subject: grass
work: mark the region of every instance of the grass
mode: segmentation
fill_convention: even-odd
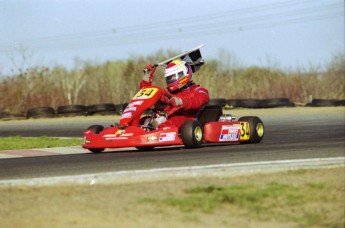
[[[103,183],[97,180],[94,184],[84,184],[28,185],[0,185],[0,212],[1,228],[20,227],[127,227],[160,227],[171,228],[182,227],[186,228],[219,227],[336,227],[343,228],[345,224],[344,209],[344,180],[345,176],[344,167],[334,168],[307,169],[268,173],[254,173],[249,175],[230,177],[209,175],[186,178],[166,178],[155,181],[135,181],[107,182]]]
[[[80,138],[67,138],[69,139],[64,138],[44,137],[24,137],[17,136],[13,137],[1,137],[0,140],[0,150],[9,150],[22,149],[43,148],[59,147],[72,146],[77,146],[82,144],[82,139]]]
[[[161,199],[147,199],[147,202],[156,203],[162,206],[168,206],[177,208],[183,213],[203,212],[201,213],[211,214],[226,210],[230,207],[260,221],[264,221],[275,220],[283,223],[288,222],[296,223],[300,226],[314,226],[318,225],[325,226],[333,226],[337,227],[337,224],[331,224],[324,220],[324,210],[310,209],[310,205],[317,203],[319,205],[325,205],[339,202],[344,200],[332,193],[331,187],[322,182],[306,182],[302,185],[294,185],[276,182],[270,182],[261,186],[248,184],[232,185],[203,185],[190,188],[184,190],[182,195],[178,197],[174,196]],[[296,175],[303,175],[304,173],[296,173]]]

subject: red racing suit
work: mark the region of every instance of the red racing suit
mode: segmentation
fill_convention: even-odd
[[[209,97],[208,90],[192,82],[191,85],[183,89],[177,93],[172,94],[168,89],[164,89],[164,94],[160,99],[162,103],[168,104],[170,99],[172,97],[176,97],[180,98],[183,102],[182,107],[175,112],[171,113],[168,117],[166,121],[158,126],[162,127],[166,127],[174,125],[180,129],[187,120],[191,120],[195,119],[197,113],[202,106],[206,105],[209,101]],[[151,86],[151,82],[149,82],[142,80],[140,84],[140,89],[147,86]],[[170,113],[174,109],[171,105],[167,105],[164,111]]]

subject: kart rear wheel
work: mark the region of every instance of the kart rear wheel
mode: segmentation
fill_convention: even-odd
[[[93,125],[89,127],[88,126],[87,130],[91,130],[92,131],[96,134],[99,134],[102,130],[103,132],[104,127],[101,125]],[[99,153],[105,150],[105,148],[88,148],[89,150],[90,151],[94,153]]]
[[[259,117],[253,116],[247,116],[239,118],[239,121],[247,122],[249,123],[250,133],[250,137],[248,141],[240,142],[240,143],[244,144],[253,143],[257,143],[261,142],[264,136],[264,125],[262,121]]]
[[[186,122],[185,122],[182,127],[181,130],[181,137],[184,144],[186,148],[198,148],[202,146],[203,138],[203,130],[202,126],[200,122],[196,120],[190,120]]]

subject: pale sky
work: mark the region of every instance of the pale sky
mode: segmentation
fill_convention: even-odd
[[[41,65],[48,66],[61,65],[71,69],[75,64],[75,59],[100,63],[110,60],[126,59],[133,55],[147,56],[161,49],[168,49],[185,51],[200,44],[206,45],[201,51],[206,63],[208,59],[218,58],[219,50],[224,49],[236,57],[242,66],[276,64],[284,69],[317,65],[323,65],[329,62],[334,54],[344,51],[344,0],[193,0],[176,1],[156,0],[31,0],[0,0],[0,77],[10,74],[12,69]],[[21,56],[25,56],[26,60],[22,60]]]

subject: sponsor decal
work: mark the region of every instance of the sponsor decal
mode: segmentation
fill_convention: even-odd
[[[176,137],[176,132],[171,132],[167,133],[161,133],[159,137],[159,142],[172,141],[174,141]]]
[[[144,102],[142,101],[135,101],[131,102],[128,106],[132,107],[138,105],[139,106]]]
[[[118,131],[114,134],[106,134],[102,136],[106,138],[109,137],[116,137],[122,135],[123,132],[124,134],[124,130],[116,130]]]
[[[120,135],[125,131],[123,130],[119,130],[114,134],[116,135]]]
[[[111,140],[125,140],[129,138],[126,137],[108,137],[110,138],[106,138],[104,139],[108,141]]]
[[[104,138],[108,138],[112,137],[111,138],[123,136],[123,137],[128,136],[133,136],[133,133],[125,133],[125,130],[116,130],[118,131],[114,134],[107,134],[103,135]]]
[[[147,136],[147,141],[158,141],[158,136],[149,136],[148,138]]]
[[[125,112],[127,113],[123,113],[121,117],[121,119],[130,118],[132,117],[132,112]]]
[[[106,134],[102,136],[106,138],[107,137],[116,137],[118,135],[114,134]]]
[[[221,132],[220,136],[219,141],[238,141],[240,136],[240,129],[232,126],[230,125],[224,125],[226,126],[222,126]]]
[[[136,111],[136,107],[132,106],[128,106],[124,111],[125,112],[132,111]]]
[[[135,111],[137,110],[137,107],[134,106],[138,106],[142,105],[143,101],[141,100],[137,101],[133,101],[129,103],[123,112],[126,113],[124,112]]]

